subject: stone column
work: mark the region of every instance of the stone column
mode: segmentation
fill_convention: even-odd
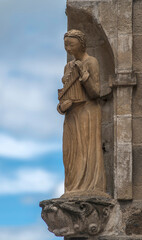
[[[117,75],[116,81],[114,82],[113,86],[115,87],[114,92],[114,172],[115,180],[114,182],[115,188],[114,192],[115,198],[123,200],[128,200],[132,199],[132,97],[133,87],[136,83],[136,82],[135,78],[130,74],[132,73],[127,73],[123,72],[123,73]]]
[[[117,5],[117,18],[118,16],[117,25],[117,59],[116,74],[116,78],[113,85],[115,87],[114,92],[114,186],[115,184],[114,192],[115,199],[128,200],[132,199],[132,93],[133,87],[136,83],[135,79],[132,72],[132,13],[133,1],[131,0],[126,1],[118,0]]]

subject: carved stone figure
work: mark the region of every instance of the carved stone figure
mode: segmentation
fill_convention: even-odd
[[[78,30],[69,30],[64,36],[65,49],[67,53],[73,56],[74,60],[71,61],[65,66],[64,75],[62,79],[63,84],[63,88],[59,89],[58,96],[59,102],[57,109],[61,114],[65,114],[63,137],[63,158],[65,170],[65,195],[77,196],[80,195],[105,195],[106,186],[106,182],[102,151],[101,136],[101,115],[100,94],[99,65],[97,59],[87,54],[86,49],[86,39],[84,34]]]
[[[81,237],[83,234],[88,237],[97,235],[102,232],[103,232],[108,221],[114,206],[114,202],[107,200],[103,201],[102,199],[92,198],[86,198],[82,197],[81,199],[64,199],[62,198],[58,199],[46,200],[41,202],[40,205],[42,208],[42,217],[48,226],[48,230],[52,232],[57,236],[61,236],[70,237],[76,236]]]

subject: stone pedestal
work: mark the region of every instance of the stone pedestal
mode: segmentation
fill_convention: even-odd
[[[57,236],[64,237],[64,240],[142,240],[142,201],[126,201],[128,202],[114,200],[105,198],[85,197],[74,197],[72,198],[62,198],[42,201],[39,206],[42,207],[42,217],[48,227],[48,230],[55,234]]]
[[[48,230],[52,232],[57,236],[63,236],[67,239],[90,239],[90,237],[95,236],[103,232],[110,217],[110,215],[114,206],[114,202],[112,200],[103,198],[85,197],[77,198],[73,197],[75,198],[70,198],[66,199],[62,198],[42,201],[40,205],[42,208],[42,217],[48,226]]]

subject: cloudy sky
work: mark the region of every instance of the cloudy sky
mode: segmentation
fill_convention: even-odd
[[[0,214],[0,240],[53,240],[58,239],[47,231],[47,227],[40,217],[41,211],[38,205],[41,200],[58,197],[63,193],[63,188],[64,172],[62,160],[62,131],[63,117],[58,114],[56,110],[57,101],[57,89],[61,87],[61,78],[63,74],[63,69],[66,62],[66,54],[64,50],[63,37],[67,27],[67,20],[65,14],[65,10],[66,0],[0,0],[0,94]]]

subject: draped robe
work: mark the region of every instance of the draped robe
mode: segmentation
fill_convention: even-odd
[[[101,137],[101,119],[100,92],[99,70],[99,66],[97,60],[93,57],[89,56],[86,60],[82,61],[83,66],[86,70],[88,74],[87,79],[83,80],[81,77],[76,80],[65,95],[65,98],[71,100],[73,104],[65,113],[64,127],[63,134],[63,159],[65,170],[65,193],[89,193],[94,194],[97,192],[105,192],[106,186],[106,182],[104,166],[102,150]],[[75,61],[71,61],[65,66],[64,76],[62,80],[65,87],[65,85],[69,80],[68,76],[72,70]]]

